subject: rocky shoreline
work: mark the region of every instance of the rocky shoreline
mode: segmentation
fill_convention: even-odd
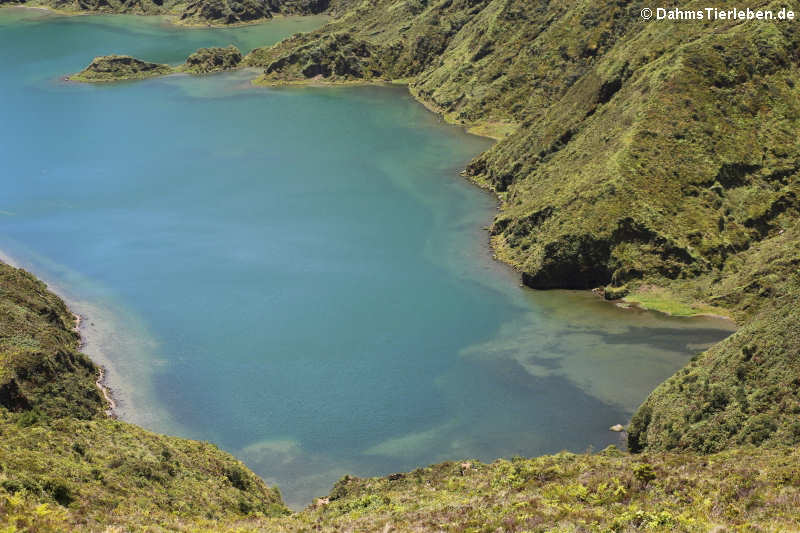
[[[109,417],[117,419],[117,417],[114,411],[116,407],[116,402],[114,398],[112,389],[108,385],[106,381],[106,370],[104,366],[95,363],[98,369],[97,376],[95,383],[97,387],[100,391],[108,407],[105,412]],[[87,319],[79,314],[73,313],[75,320],[75,326],[74,331],[80,336],[79,343],[79,349],[83,351],[87,347],[88,343],[82,334],[82,325]]]

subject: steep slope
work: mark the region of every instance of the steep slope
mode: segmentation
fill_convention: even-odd
[[[760,243],[744,253],[737,270],[720,283],[718,298],[743,308],[750,309],[753,316],[740,331],[701,355],[654,391],[633,419],[629,436],[629,446],[634,452],[643,449],[716,451],[744,444],[795,444],[800,441],[800,371],[800,304],[800,224]]]
[[[77,350],[79,339],[75,328],[75,318],[60,299],[47,290],[46,286],[31,275],[0,263],[0,406],[30,422],[38,418],[70,416],[79,419],[91,419],[104,410],[103,398],[95,383],[98,370],[88,358]]]
[[[800,101],[798,97],[800,34],[795,23],[786,21],[641,21],[639,14],[644,2],[482,0],[367,2],[324,28],[251,53],[244,62],[264,69],[258,83],[382,81],[405,80],[414,96],[446,118],[501,140],[469,165],[464,174],[499,195],[502,209],[490,229],[497,256],[521,270],[523,283],[536,289],[606,287],[607,298],[627,297],[629,301],[680,314],[707,312],[732,315],[746,328],[701,359],[720,362],[721,352],[739,352],[754,343],[768,345],[769,359],[789,373],[800,374],[800,363],[791,320],[778,320],[797,309],[796,298],[779,299],[780,290],[752,291],[752,287],[793,276],[797,265],[785,268],[763,260],[759,273],[741,270],[764,245],[773,257],[795,257],[800,246],[793,229],[800,218]],[[676,405],[695,405],[688,389],[658,400],[662,387],[634,426],[632,446],[663,449],[693,423],[677,421]],[[706,451],[742,441],[752,418],[766,414],[751,406],[737,428],[722,429],[723,416],[710,417],[703,431],[735,435],[712,447],[687,436],[681,446]],[[745,373],[740,386],[764,396],[762,404],[798,401],[798,388]],[[758,442],[800,442],[793,429],[797,416],[788,409],[774,409],[769,437]],[[736,7],[778,11],[785,6],[800,13],[798,2],[746,1]],[[667,420],[651,427],[647,437],[638,438],[644,419]],[[747,287],[746,304],[731,295]],[[684,9],[707,7],[691,1]]]
[[[62,301],[31,275],[0,262],[0,528],[11,527],[10,531],[39,531],[60,523],[59,528],[103,530],[99,525],[117,520],[135,529],[137,523],[177,523],[188,520],[284,514],[286,510],[277,491],[269,488],[234,458],[209,444],[162,436],[106,417],[104,399],[97,386],[98,368],[78,350],[79,335],[74,330],[75,320]]]

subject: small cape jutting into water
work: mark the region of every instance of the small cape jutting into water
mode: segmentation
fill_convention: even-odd
[[[66,79],[73,81],[92,83],[99,83],[142,79],[183,72],[194,74],[205,74],[230,70],[238,67],[242,60],[242,53],[234,46],[230,44],[227,48],[220,47],[202,48],[191,54],[183,65],[173,66],[143,61],[130,56],[116,55],[97,57],[83,70],[76,74],[71,75]]]

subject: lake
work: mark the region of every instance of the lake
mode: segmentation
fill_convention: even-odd
[[[443,123],[398,87],[256,88],[249,83],[256,73],[244,71],[203,77],[179,75],[139,82],[89,86],[61,81],[99,55],[124,52],[149,61],[178,63],[200,46],[235,44],[245,51],[324,24],[324,18],[281,18],[265,24],[233,29],[173,28],[162,19],[126,16],[57,17],[30,10],[0,9],[0,48],[6,52],[0,76],[3,111],[0,126],[0,250],[47,281],[83,316],[87,353],[106,367],[121,418],[160,432],[211,441],[240,458],[269,482],[279,484],[287,503],[297,508],[324,494],[342,474],[371,475],[403,471],[438,461],[601,449],[620,440],[608,427],[626,422],[647,393],[705,347],[731,334],[731,324],[715,319],[665,317],[656,313],[620,309],[584,291],[536,292],[520,287],[518,275],[492,260],[485,229],[496,210],[496,199],[464,181],[457,172],[491,143]]]

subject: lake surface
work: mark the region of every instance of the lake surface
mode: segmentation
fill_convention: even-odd
[[[327,492],[338,476],[391,473],[446,459],[482,458],[601,448],[619,440],[607,427],[626,421],[648,392],[703,348],[731,333],[728,323],[707,319],[670,319],[654,313],[621,310],[584,292],[535,292],[519,287],[518,277],[491,260],[484,229],[494,214],[495,199],[463,181],[457,172],[490,143],[443,124],[399,88],[252,88],[248,72],[202,77],[177,76],[134,83],[88,86],[59,81],[100,54],[127,53],[147,60],[177,63],[199,46],[236,44],[244,51],[320,25],[323,19],[280,19],[263,25],[234,29],[177,29],[159,19],[128,17],[55,17],[24,10],[0,10],[0,48],[6,53],[0,74],[0,173],[0,250],[49,281],[86,320],[87,353],[108,367],[121,418],[158,431],[211,441],[238,456],[269,482],[279,484],[288,503],[298,507]]]

